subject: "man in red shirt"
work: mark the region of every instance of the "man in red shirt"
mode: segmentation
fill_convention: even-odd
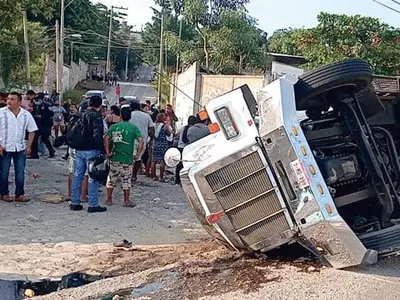
[[[121,92],[121,88],[119,84],[117,84],[116,89],[116,94],[118,98],[120,98]]]

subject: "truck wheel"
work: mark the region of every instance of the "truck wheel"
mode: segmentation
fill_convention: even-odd
[[[297,110],[306,110],[318,107],[318,102],[322,103],[318,96],[320,96],[332,90],[344,87],[352,87],[356,93],[358,92],[366,87],[372,82],[373,74],[371,69],[367,61],[359,59],[351,59],[343,61],[332,63],[321,67],[307,73],[300,77],[294,87],[295,91],[296,103]]]

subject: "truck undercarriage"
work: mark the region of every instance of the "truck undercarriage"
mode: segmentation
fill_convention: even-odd
[[[260,120],[259,131],[249,130],[246,124],[252,128],[251,116],[254,102],[243,89],[215,100],[206,107],[212,121],[218,123],[219,119],[213,116],[223,108],[230,109],[238,135],[228,141],[226,135],[220,134],[205,138],[184,151],[183,158],[196,163],[187,163],[181,173],[183,188],[197,216],[207,231],[217,239],[233,248],[248,251],[267,251],[288,243],[298,242],[318,255],[333,267],[340,268],[375,262],[378,254],[400,249],[400,178],[399,145],[400,121],[394,112],[399,110],[396,101],[382,102],[377,96],[372,84],[372,72],[367,62],[355,59],[324,66],[308,73],[297,79],[287,76],[272,83],[261,90],[258,96]],[[242,95],[244,106],[238,108],[233,99],[236,93]],[[390,120],[381,116],[389,111],[392,116]],[[218,147],[227,153],[215,152]],[[300,111],[305,112],[306,116],[299,117]]]
[[[368,76],[368,71],[362,73],[364,61],[353,60],[341,63],[341,68],[337,77],[325,73],[333,67],[327,65],[324,75],[329,82],[317,87],[317,94],[311,97],[301,95],[305,80],[301,79],[297,87],[296,104],[299,109],[307,109],[308,119],[302,121],[301,126],[313,154],[340,215],[358,236],[367,248],[382,251],[390,251],[395,247],[400,245],[400,229],[397,225],[400,217],[400,168],[398,152],[399,148],[398,141],[394,138],[400,130],[400,123],[379,118],[386,108],[377,95],[371,83],[372,77]],[[342,78],[349,76],[346,83],[324,91],[335,79]],[[385,102],[386,106],[393,105],[395,112],[397,104],[392,102]],[[381,120],[378,125],[375,120]],[[310,80],[306,75],[305,81]],[[353,71],[354,75],[348,75]]]

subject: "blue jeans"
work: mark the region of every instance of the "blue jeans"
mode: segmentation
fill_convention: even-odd
[[[83,151],[77,150],[76,153],[76,162],[74,175],[72,183],[71,200],[71,205],[79,205],[81,200],[80,198],[81,192],[81,188],[84,177],[90,160],[99,156],[100,152],[96,150]],[[99,182],[94,180],[89,176],[88,191],[88,207],[97,207],[98,205]]]
[[[11,160],[13,160],[15,173],[15,183],[16,187],[15,192],[15,196],[17,197],[25,195],[24,186],[25,177],[26,155],[24,150],[19,152],[8,152],[6,156],[0,156],[0,196],[9,196],[9,173],[11,164]]]

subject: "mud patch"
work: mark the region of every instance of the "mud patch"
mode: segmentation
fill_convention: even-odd
[[[228,257],[207,261],[190,261],[179,264],[178,267],[149,276],[148,281],[145,285],[137,287],[133,291],[117,294],[126,300],[141,299],[152,299],[156,300],[169,299],[196,299],[206,296],[217,296],[236,291],[241,291],[246,294],[259,291],[266,284],[272,282],[276,282],[281,280],[280,270],[289,265],[296,266],[299,272],[308,272],[311,266],[313,271],[319,271],[321,266],[317,262],[303,263],[299,263],[279,262],[249,255],[237,254]]]
[[[82,272],[107,278],[78,288],[68,289],[47,295],[40,299],[52,300],[57,299],[95,299],[106,296],[111,298],[118,294],[123,299],[197,299],[204,296],[217,296],[230,292],[241,291],[245,293],[255,292],[261,289],[264,285],[282,280],[282,269],[295,266],[295,272],[318,272],[321,266],[316,261],[296,262],[290,260],[276,260],[269,258],[262,254],[252,254],[233,252],[215,243],[201,243],[174,245],[148,246],[137,246],[131,251],[119,250],[109,245],[102,244],[94,245],[86,245],[70,243],[47,245],[34,244],[21,250],[21,246],[4,246],[0,248],[4,256],[8,253],[8,270],[13,266],[18,266],[18,271],[24,274],[42,276],[51,273],[54,277],[74,272]],[[148,274],[145,279],[138,281],[127,280],[141,275]],[[0,269],[4,266],[0,262]],[[9,261],[14,261],[10,266]]]

